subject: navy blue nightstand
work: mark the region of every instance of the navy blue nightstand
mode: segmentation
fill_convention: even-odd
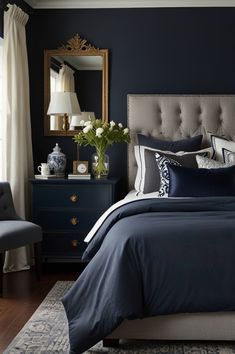
[[[83,241],[86,235],[103,212],[116,202],[118,179],[94,180],[69,180],[65,179],[53,180],[40,180],[30,179],[31,186],[32,204],[32,221],[41,226],[43,230],[42,255],[44,261],[57,262],[80,262],[83,253],[87,244]]]

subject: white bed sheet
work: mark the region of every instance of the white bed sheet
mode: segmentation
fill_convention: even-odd
[[[138,193],[136,190],[132,190],[122,199],[114,204],[105,211],[100,217],[87,235],[85,239],[83,241],[87,243],[90,242],[102,224],[109,215],[116,209],[125,204],[141,199],[158,198],[158,192],[143,194]]]
[[[155,197],[153,198],[158,198],[158,192],[155,192],[143,194],[142,192],[139,192],[134,189],[132,191],[131,189],[128,193],[124,198],[125,200],[128,199],[132,199],[136,197],[137,198],[150,198]]]

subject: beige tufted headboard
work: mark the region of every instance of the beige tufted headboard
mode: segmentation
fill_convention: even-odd
[[[206,131],[222,135],[230,139],[235,140],[235,95],[181,95],[137,94],[130,94],[127,96],[128,116],[128,124],[131,134],[131,143],[128,148],[128,169],[129,189],[133,189],[134,181],[136,173],[136,165],[133,150],[133,146],[137,143],[136,136],[137,132],[162,139],[171,140],[177,140],[194,136],[199,134],[203,134],[203,145],[207,147],[209,143]]]

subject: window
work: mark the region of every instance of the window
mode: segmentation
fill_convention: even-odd
[[[55,92],[57,91],[58,83],[59,73],[52,69],[50,69],[50,88],[51,92]],[[56,116],[52,115],[50,117],[50,130],[55,130],[56,128]]]
[[[2,180],[3,174],[2,176],[3,170],[3,155],[3,150],[2,152],[3,145],[2,138],[3,138],[2,134],[3,130],[3,40],[4,39],[0,38],[0,180]]]
[[[50,82],[51,92],[55,92],[56,91],[57,83],[57,82],[59,75],[55,70],[51,69],[50,70]]]

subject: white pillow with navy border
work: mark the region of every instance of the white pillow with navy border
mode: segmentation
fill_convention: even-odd
[[[223,137],[218,136],[211,134],[210,136],[211,140],[211,144],[213,149],[213,158],[221,162],[225,162],[223,155],[223,149],[226,149],[230,151],[235,153],[235,142],[227,139]]]

